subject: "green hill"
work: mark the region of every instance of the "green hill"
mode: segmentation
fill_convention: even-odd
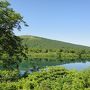
[[[19,37],[23,38],[23,44],[26,44],[28,47],[33,48],[46,49],[52,49],[65,48],[76,48],[85,49],[89,49],[89,47],[81,45],[71,44],[73,43],[68,43],[60,41],[48,39],[40,37],[34,36],[21,36]]]

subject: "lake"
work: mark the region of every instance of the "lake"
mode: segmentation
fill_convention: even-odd
[[[80,62],[76,63],[78,62],[66,64],[61,65],[59,66],[63,66],[68,69],[72,69],[81,70],[86,69],[90,67],[90,62],[87,61],[87,62],[82,63],[84,62]]]
[[[37,59],[32,59],[24,61],[21,63],[20,68],[21,71],[27,71],[33,69],[33,68],[37,70],[37,68],[40,68],[38,69],[43,68],[47,66],[63,66],[68,69],[72,69],[81,70],[86,69],[90,67],[90,60],[65,60],[51,59],[43,59],[35,58]]]

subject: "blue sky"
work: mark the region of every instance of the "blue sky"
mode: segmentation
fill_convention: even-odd
[[[30,35],[39,36],[52,39],[68,42],[90,46],[90,13],[90,0],[9,0],[11,4],[12,7],[23,16],[25,21],[28,23],[29,27],[23,27],[22,31],[21,32],[15,31],[16,35]]]

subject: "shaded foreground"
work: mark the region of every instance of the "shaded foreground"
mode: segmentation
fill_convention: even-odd
[[[42,69],[38,72],[34,72],[31,74],[30,74],[26,77],[20,78],[22,79],[18,78],[20,79],[17,78],[17,80],[13,80],[13,77],[12,76],[16,75],[15,74],[10,76],[11,73],[6,74],[4,71],[0,71],[0,76],[1,74],[0,79],[1,79],[0,86],[0,90],[90,90],[90,70],[80,71],[80,72],[73,70],[68,70],[62,67],[56,67],[52,66],[54,67],[48,67],[44,69]],[[12,77],[12,78],[8,80],[8,78],[7,80],[8,76]],[[4,74],[4,79],[3,77]]]

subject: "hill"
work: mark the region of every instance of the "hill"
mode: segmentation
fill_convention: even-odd
[[[40,37],[34,36],[20,36],[23,40],[23,44],[26,44],[28,47],[33,48],[47,49],[52,49],[65,48],[74,48],[85,49],[89,49],[90,47],[85,46],[81,45],[78,45],[74,44],[61,41],[53,40]]]

